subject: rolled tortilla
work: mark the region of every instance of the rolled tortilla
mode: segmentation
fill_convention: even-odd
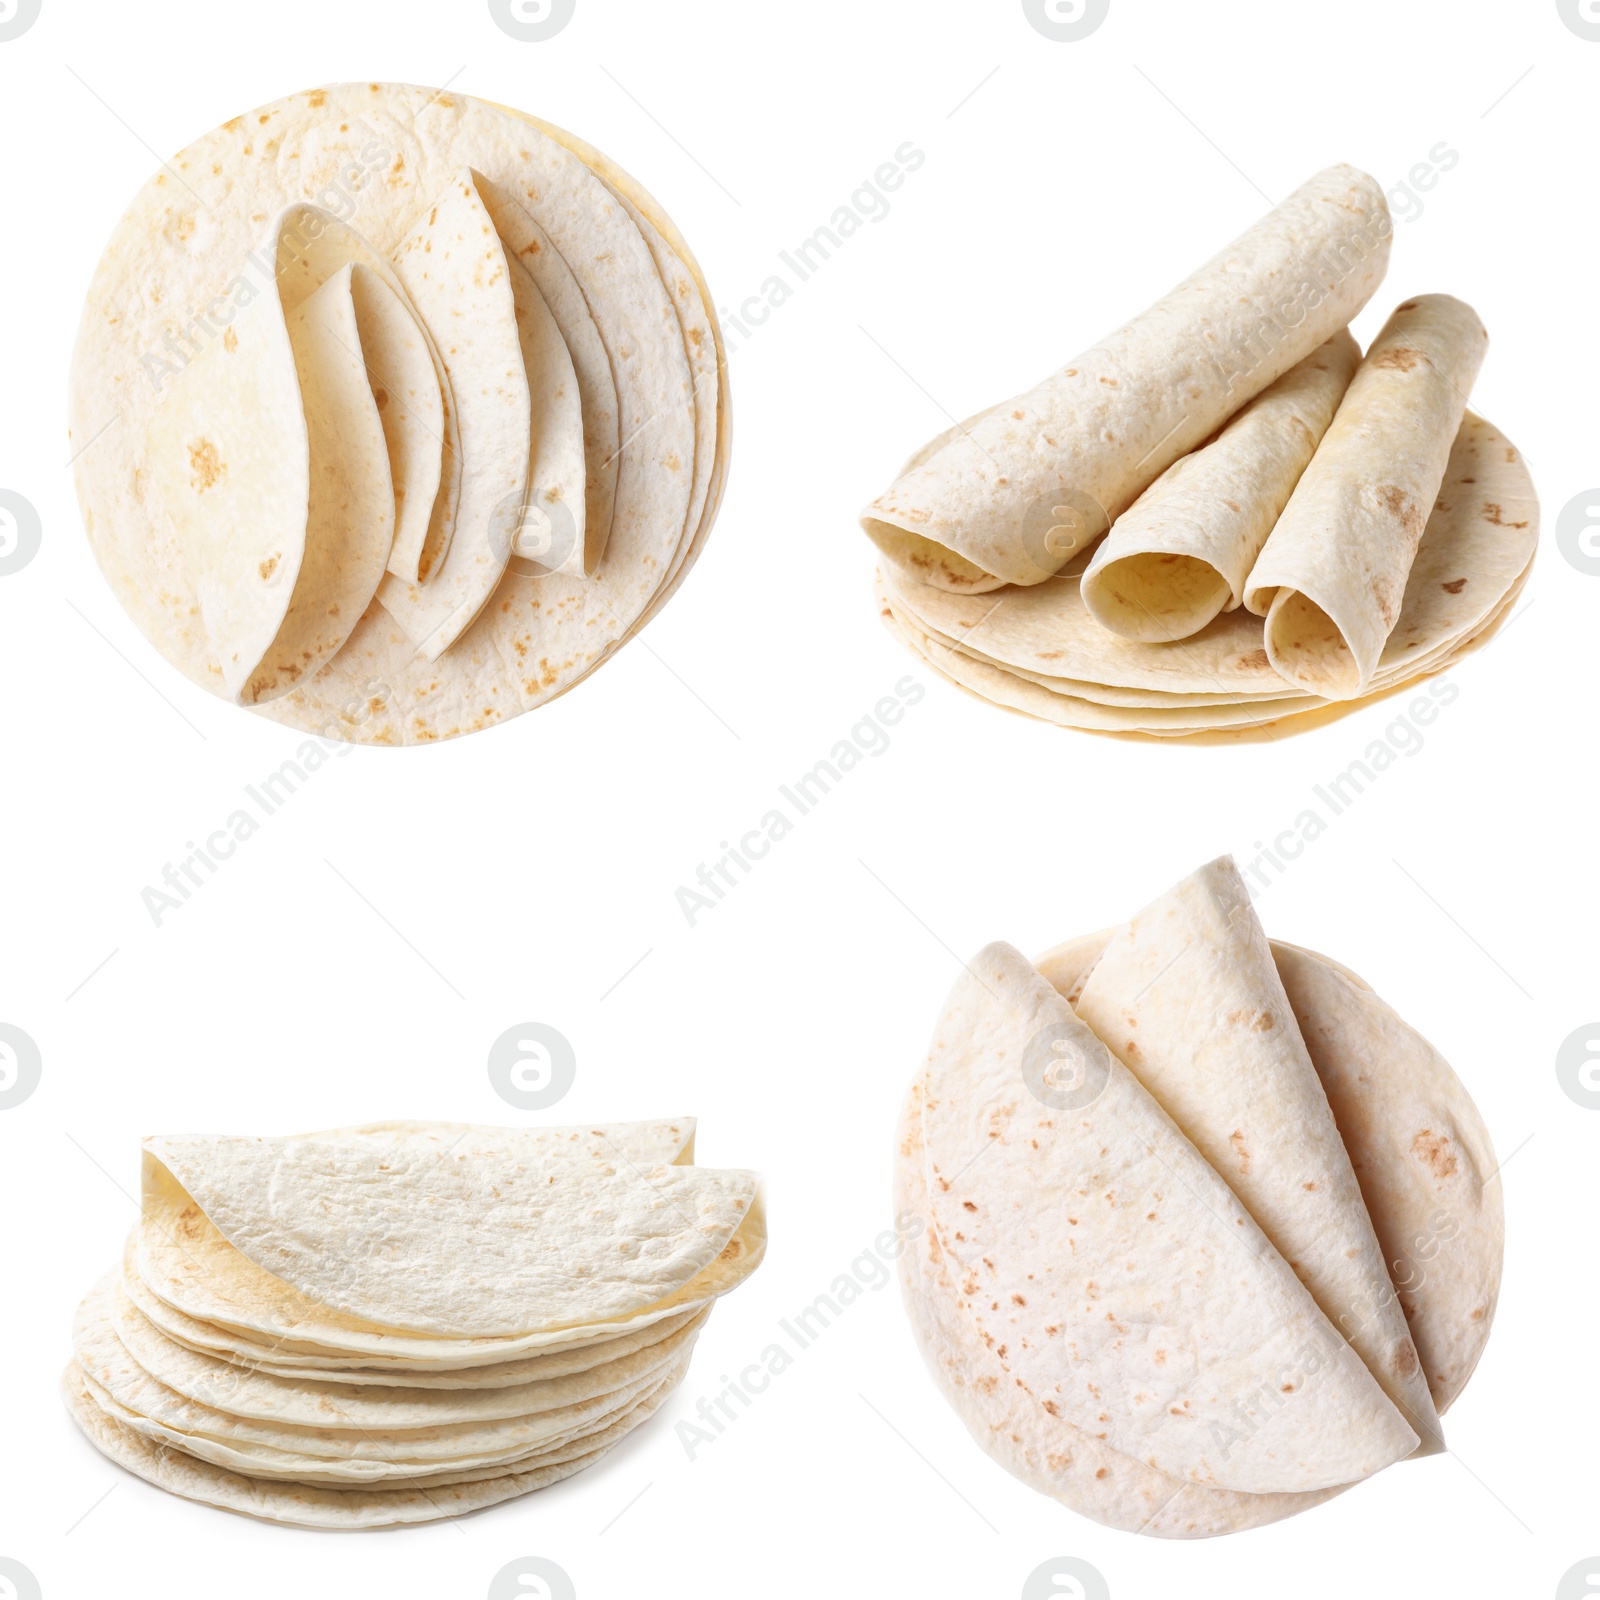
[[[1167,467],[1197,446],[1233,413],[1344,327],[1373,294],[1387,266],[1392,228],[1382,191],[1371,176],[1340,165],[1314,177],[1155,305],[1016,400],[991,409],[890,487],[862,516],[863,529],[907,578],[958,592],[981,592],[1009,583],[1038,584],[1099,535]]]
[[[1187,638],[1223,611],[1240,607],[1248,574],[1332,420],[1361,358],[1358,345],[1345,328],[1251,401],[1210,443],[1175,462],[1115,523],[1084,574],[1080,592],[1089,611],[1102,626],[1123,637],[1151,643]]]
[[[1487,345],[1487,334],[1472,308],[1449,296],[1428,294],[1398,306],[1365,356],[1321,445],[1302,477],[1247,580],[1245,606],[1266,620],[1265,646],[1270,663],[1283,678],[1310,693],[1338,700],[1364,694],[1400,612],[1408,574],[1435,500]]]

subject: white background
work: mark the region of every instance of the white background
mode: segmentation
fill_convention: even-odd
[[[32,31],[0,47],[0,482],[39,508],[43,551],[0,585],[4,830],[0,878],[0,1014],[41,1046],[43,1085],[0,1123],[0,1554],[27,1564],[45,1595],[479,1595],[514,1557],[557,1560],[581,1595],[1016,1594],[1039,1563],[1066,1554],[1093,1562],[1117,1596],[1552,1595],[1567,1568],[1594,1555],[1599,1116],[1562,1095],[1553,1067],[1560,1041],[1595,1016],[1593,614],[1600,583],[1566,563],[1550,538],[1558,509],[1596,482],[1597,44],[1575,37],[1549,0],[1451,3],[1118,0],[1093,38],[1049,43],[1015,3],[792,7],[587,0],[555,41],[515,44],[477,3],[122,4],[50,0]],[[1159,294],[1321,165],[1347,159],[1396,185],[1440,143],[1460,157],[1397,230],[1389,279],[1355,330],[1366,341],[1404,295],[1443,289],[1475,304],[1493,340],[1474,403],[1527,452],[1546,506],[1544,548],[1518,622],[1454,673],[1457,700],[1259,901],[1268,929],[1348,962],[1447,1053],[1479,1102],[1506,1167],[1507,1269],[1494,1339],[1447,1429],[1455,1454],[1404,1465],[1307,1516],[1235,1538],[1177,1545],[1110,1532],[1023,1488],[974,1447],[925,1374],[891,1287],[865,1295],[694,1462],[673,1423],[765,1348],[887,1225],[892,1120],[958,963],[994,937],[1031,951],[1122,918],[1212,854],[1255,855],[1402,714],[1403,698],[1293,741],[1221,750],[1098,740],[1000,714],[933,680],[879,629],[856,514],[907,452],[948,422],[1029,384]],[[595,141],[657,194],[695,247],[721,306],[742,301],[906,139],[927,154],[881,221],[863,228],[733,358],[735,458],[721,522],[694,576],[647,635],[576,692],[535,715],[447,746],[333,760],[160,929],[139,894],[295,749],[299,736],[204,696],[162,663],[120,612],[89,558],[66,469],[65,378],[82,295],[112,223],[156,162],[216,123],[291,90],[351,77],[436,83],[529,108]],[[156,1131],[286,1132],[385,1115],[527,1122],[685,1114],[701,1118],[700,1160],[766,1173],[774,1243],[763,1271],[718,1310],[675,1402],[594,1472],[459,1523],[366,1536],[289,1531],[178,1501],[119,1472],[78,1437],[54,1393],[75,1302],[114,1257],[134,1212],[139,1136]],[[909,672],[928,686],[881,756],[866,761],[693,930],[673,896]],[[527,1019],[559,1027],[578,1050],[578,1084],[556,1112],[518,1115],[493,1095],[484,1065],[493,1038]]]

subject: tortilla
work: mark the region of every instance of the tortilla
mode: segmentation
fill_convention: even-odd
[[[1277,972],[1268,942],[1232,859],[1225,856],[1196,871],[1139,913],[1107,944],[1074,1009],[1152,1095],[1231,1188],[1357,1354],[1430,1454],[1442,1447],[1437,1415],[1354,1170]]]
[[[1106,529],[1168,466],[1197,446],[1239,408],[1347,325],[1375,291],[1386,269],[1393,229],[1379,184],[1354,168],[1338,165],[1318,174],[1147,311],[1007,405],[996,407],[896,483],[863,513],[862,527],[902,578],[969,595],[1008,584],[1037,585]]]
[[[415,1520],[537,1488],[592,1461],[651,1415],[682,1380],[713,1299],[735,1286],[758,1263],[766,1242],[758,1189],[751,1175],[696,1169],[691,1162],[694,1122],[681,1121],[522,1130],[392,1120],[279,1140],[162,1137],[145,1142],[145,1207],[119,1273],[109,1273],[80,1306],[65,1389],[68,1406],[99,1449],[154,1482],[200,1500],[310,1525]],[[244,1330],[191,1313],[219,1307],[289,1322],[288,1332]],[[482,1484],[486,1498],[435,1497],[425,1491]],[[309,1331],[330,1339],[327,1345],[292,1337]],[[296,1281],[272,1277],[263,1259]]]
[[[286,314],[309,442],[311,489],[302,556],[291,602],[275,637],[240,692],[242,701],[255,705],[280,696],[336,655],[378,586],[393,539],[396,498],[379,410],[367,377],[352,289],[353,273],[366,270],[349,263]]]
[[[1174,1478],[1249,1493],[1303,1492],[1355,1481],[1412,1452],[1418,1439],[1224,1182],[1134,1078],[1011,946],[990,945],[958,980],[935,1035],[926,1077],[925,1132],[933,1220],[980,1337],[993,1343],[1009,1374],[1042,1406]]]
[[[1504,1245],[1503,1196],[1492,1144],[1471,1096],[1439,1052],[1381,1001],[1364,981],[1334,960],[1275,939],[1269,942],[1278,973],[1339,1128],[1440,1415],[1458,1400],[1488,1341],[1499,1291]],[[1117,929],[1108,929],[1063,944],[1035,959],[1040,972],[1073,1005]]]
[[[445,446],[446,404],[424,330],[395,290],[378,274],[358,261],[352,264],[351,289],[362,356],[384,433],[395,500],[395,528],[387,564],[390,571],[409,562],[413,578],[423,554],[435,507],[440,501],[446,449],[459,450],[459,443]]]
[[[900,1258],[902,1298],[920,1350],[932,1376],[977,1443],[1012,1475],[1075,1511],[1122,1531],[1172,1538],[1209,1537],[1264,1525],[1306,1510],[1343,1491],[1340,1487],[1295,1494],[1246,1494],[1185,1482],[1108,1447],[1099,1437],[1044,1409],[1025,1388],[1010,1380],[1003,1361],[966,1314],[937,1230],[929,1225]],[[895,1163],[896,1215],[926,1219],[930,1216],[922,1126],[924,1087],[919,1075],[902,1109]]]
[[[192,1230],[201,1213],[243,1256],[320,1306],[383,1329],[454,1339],[550,1334],[588,1323],[618,1323],[650,1309],[691,1283],[728,1245],[756,1195],[753,1175],[672,1165],[533,1164],[514,1154],[439,1155],[337,1139],[156,1139],[145,1143],[144,1183],[148,1226],[141,1232],[141,1261],[158,1228]],[[351,1258],[343,1243],[353,1233],[375,1233],[387,1242],[384,1252]],[[589,1231],[595,1214],[611,1219],[603,1236]]]
[[[1487,333],[1471,308],[1447,295],[1429,295],[1406,301],[1395,311],[1366,354],[1324,439],[1250,574],[1244,604],[1266,620],[1265,649],[1273,667],[1287,682],[1330,699],[1353,699],[1365,692],[1400,613],[1409,571],[1442,485],[1487,343]]]
[[[254,245],[239,219],[324,196],[379,253],[392,252],[458,174],[471,168],[500,231],[536,280],[571,354],[584,418],[584,555],[558,575],[516,556],[485,603],[452,644],[431,664],[381,606],[369,606],[337,658],[264,714],[325,737],[392,745],[433,742],[501,722],[567,691],[641,629],[681,582],[710,531],[726,476],[729,435],[725,371],[714,354],[712,393],[697,407],[689,344],[721,350],[705,280],[655,201],[591,147],[529,118],[448,93],[363,82],[298,94],[218,128],[174,159],[199,201],[158,174],[122,219],[90,291],[75,360],[72,427],[79,440],[101,435],[77,462],[81,501],[98,560],[135,621],[174,664],[204,686],[216,682],[212,649],[193,620],[192,580],[171,540],[152,539],[140,492],[148,400],[143,358],[182,336],[187,308],[207,305]],[[644,225],[665,242],[695,303],[676,307]],[[169,241],[190,234],[204,211],[204,249],[177,254]],[[523,210],[537,237],[507,220]],[[441,573],[420,573],[426,590]]]
[[[395,267],[425,321],[436,330],[448,329],[440,350],[457,404],[462,458],[461,496],[455,535],[439,567],[421,584],[408,584],[390,574],[376,596],[427,662],[435,661],[466,630],[496,587],[509,557],[510,534],[519,521],[529,479],[531,427],[530,375],[524,365],[512,285],[504,251],[468,170],[459,171],[394,253]]]
[[[550,1485],[593,1465],[632,1428],[620,1424],[612,1436],[596,1435],[587,1452],[548,1464],[458,1484],[382,1489],[341,1489],[277,1483],[242,1476],[146,1439],[108,1415],[94,1399],[88,1382],[74,1362],[64,1374],[61,1393],[75,1422],[101,1453],[146,1481],[187,1498],[272,1521],[308,1527],[367,1528],[432,1521],[462,1515]],[[645,1420],[636,1414],[629,1424]]]
[[[1360,361],[1360,349],[1345,328],[1243,407],[1210,442],[1174,463],[1118,518],[1096,550],[1080,584],[1085,606],[1100,625],[1125,638],[1157,642],[1188,637],[1224,610],[1234,610],[1242,603],[1248,574],[1331,421]]]
[[[1299,696],[1268,661],[1258,620],[1244,610],[1225,612],[1192,637],[1164,645],[1120,639],[1095,623],[1083,601],[1080,576],[1070,572],[1039,586],[984,596],[955,596],[922,584],[906,584],[886,567],[880,581],[898,634],[940,671],[979,696],[1058,724],[1110,731],[1187,736],[1231,727],[1276,735],[1319,725],[1308,713],[1327,713],[1336,703],[1320,696]],[[1456,438],[1443,484],[1411,569],[1398,622],[1389,636],[1368,693],[1383,694],[1448,665],[1491,637],[1528,576],[1537,544],[1538,502],[1521,453],[1489,424],[1469,411]],[[1217,715],[1171,715],[1186,706],[1223,708]],[[1135,708],[1121,715],[1105,707]]]
[[[585,461],[585,511],[582,546],[561,569],[581,575],[594,573],[603,557],[614,511],[620,451],[617,390],[604,344],[573,272],[551,243],[547,234],[507,192],[480,174],[477,187],[510,259],[520,263],[533,279],[556,322],[574,369],[581,407]]]
[[[520,522],[511,531],[510,554],[552,570],[582,570],[585,535],[587,469],[580,393],[573,361],[557,324],[533,277],[516,255],[505,255],[515,304],[516,321],[531,398],[530,481]]]
[[[1491,1138],[1467,1091],[1439,1053],[1345,968],[1294,946],[1278,944],[1273,951],[1291,1005],[1351,1157],[1440,1415],[1455,1402],[1475,1369],[1488,1338],[1498,1300],[1504,1245],[1503,1197]]]

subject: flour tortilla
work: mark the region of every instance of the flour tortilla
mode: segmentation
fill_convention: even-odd
[[[572,362],[580,396],[586,469],[583,545],[562,569],[582,575],[594,573],[603,557],[611,527],[616,495],[620,452],[617,389],[605,347],[574,274],[543,230],[502,187],[480,175],[477,186],[509,258],[520,262],[534,280],[558,326]]]
[[[449,380],[436,344],[391,263],[345,221],[319,206],[298,202],[286,206],[273,223],[270,246],[251,257],[248,267],[271,275],[285,310],[292,310],[348,264],[379,280],[399,304],[404,326],[398,326],[387,300],[357,284],[357,312],[363,340],[362,353],[375,394],[382,388],[387,400],[379,399],[396,487],[396,531],[388,568],[412,581],[434,569],[451,543],[458,507],[461,475],[459,431]],[[416,361],[417,343],[433,374],[434,398]]]
[[[1188,637],[1224,610],[1234,610],[1242,603],[1247,576],[1331,421],[1361,359],[1358,345],[1344,328],[1241,409],[1213,440],[1171,465],[1112,526],[1083,575],[1081,590],[1087,609],[1102,626],[1125,638],[1156,642]]]
[[[879,577],[897,635],[941,672],[979,696],[1058,724],[1110,731],[1192,736],[1231,726],[1250,736],[1300,731],[1354,704],[1301,695],[1274,671],[1266,655],[1259,622],[1243,610],[1222,614],[1191,638],[1160,646],[1119,639],[1097,625],[1081,599],[1079,576],[1069,573],[1038,587],[982,596],[954,596],[921,584],[905,584],[887,567]],[[1521,454],[1493,426],[1468,412],[1452,450],[1446,476],[1408,579],[1399,622],[1389,637],[1370,692],[1387,694],[1426,672],[1441,670],[1491,638],[1527,580],[1538,540],[1538,502]],[[1108,705],[1173,712],[1185,706],[1248,708],[1223,715],[1180,717],[1106,713]],[[968,658],[964,661],[922,646],[929,641]]]
[[[862,527],[902,576],[943,589],[974,594],[1009,583],[1039,584],[1100,533],[1166,468],[1201,442],[1241,406],[1348,324],[1374,292],[1385,272],[1393,230],[1381,189],[1368,175],[1340,165],[1319,173],[1150,309],[1007,406],[992,408],[969,430],[896,483],[863,513]]]
[[[1501,1280],[1504,1234],[1503,1195],[1491,1139],[1471,1098],[1443,1058],[1353,974],[1328,959],[1280,943],[1273,950],[1289,999],[1351,1156],[1440,1414],[1456,1401],[1479,1361],[1492,1325]]]
[[[445,452],[446,405],[423,329],[396,292],[376,273],[358,262],[352,264],[351,288],[363,361],[379,413],[387,450],[395,503],[395,530],[387,568],[408,563],[413,572],[422,556],[436,506],[440,504]]]
[[[381,418],[366,372],[352,287],[353,274],[366,269],[349,263],[286,314],[309,441],[311,489],[302,557],[291,602],[275,637],[239,693],[244,704],[259,704],[281,696],[336,655],[374,594],[389,557],[393,537],[396,501]]]
[[[497,585],[510,555],[510,531],[518,524],[529,483],[531,427],[530,375],[524,365],[512,283],[504,251],[468,168],[456,172],[394,253],[395,267],[424,320],[434,332],[457,405],[462,459],[461,495],[455,534],[441,564],[418,585],[388,575],[376,596],[424,659],[431,663],[452,646],[477,615]]]
[[[476,621],[436,663],[425,662],[381,606],[369,607],[341,655],[309,684],[271,704],[264,715],[326,737],[389,745],[433,742],[500,722],[567,692],[650,619],[686,574],[708,533],[725,479],[729,438],[725,375],[707,422],[717,438],[714,465],[699,523],[689,526],[697,421],[687,403],[688,360],[681,328],[648,244],[605,186],[612,183],[646,216],[687,268],[716,343],[709,291],[671,223],[627,175],[569,134],[450,92],[361,83],[295,95],[216,129],[173,160],[199,201],[161,174],[147,185],[119,225],[91,289],[75,358],[72,431],[79,445],[100,434],[76,465],[94,552],[123,604],[164,655],[198,683],[212,683],[211,651],[191,618],[192,589],[168,546],[153,540],[138,493],[146,402],[141,359],[209,297],[255,243],[237,217],[332,192],[374,249],[391,252],[456,172],[468,166],[524,206],[571,271],[612,363],[623,441],[607,551],[592,579],[509,571]],[[208,226],[204,259],[170,253],[164,242],[191,229],[203,210]],[[148,281],[159,297],[136,294],[131,285]],[[148,308],[139,319],[122,315],[135,302]]]
[[[1428,294],[1399,306],[1366,353],[1331,426],[1249,576],[1244,603],[1265,621],[1265,648],[1277,673],[1306,691],[1334,699],[1356,698],[1365,692],[1401,612],[1409,571],[1445,475],[1487,343],[1487,333],[1471,308],[1448,296]]]
[[[421,1384],[350,1382],[338,1377],[314,1378],[300,1371],[289,1377],[191,1350],[168,1337],[136,1308],[114,1272],[109,1297],[108,1322],[128,1354],[154,1381],[195,1403],[224,1410],[233,1416],[305,1427],[331,1426],[382,1431],[533,1415],[609,1394],[637,1378],[659,1374],[685,1345],[693,1342],[709,1316],[709,1307],[697,1312],[670,1337],[575,1372],[518,1383],[468,1389]]]
[[[1367,1367],[1429,1454],[1443,1448],[1437,1414],[1359,1184],[1243,881],[1229,856],[1200,868],[1142,910],[1110,941],[1076,1002],[1075,1011],[1138,1079],[1234,1192]]]
[[[1329,958],[1274,939],[1271,951],[1301,1032],[1330,1102],[1441,1417],[1459,1397],[1479,1360],[1491,1329],[1501,1278],[1504,1237],[1503,1195],[1490,1137],[1466,1089],[1440,1053],[1382,1002],[1362,979]],[[1035,959],[1041,974],[1073,1005],[1117,929],[1108,929],[1063,943]]]
[[[141,1272],[147,1247],[212,1224],[242,1256],[318,1305],[374,1327],[448,1339],[549,1335],[580,1326],[621,1322],[666,1302],[722,1256],[756,1196],[754,1175],[674,1165],[533,1162],[509,1152],[463,1157],[337,1140],[217,1138],[146,1140],[144,1174],[146,1226],[141,1226]],[[383,1252],[350,1252],[350,1237],[382,1237]],[[597,1233],[592,1218],[609,1219]]]
[[[143,394],[146,436],[139,469],[128,488],[141,499],[151,562],[187,573],[192,585],[182,604],[160,602],[162,625],[174,629],[203,661],[208,687],[238,701],[273,642],[289,609],[304,554],[311,493],[310,443],[287,321],[278,295],[254,290],[225,327],[154,394]],[[124,604],[150,605],[141,583],[112,580]]]
[[[366,1490],[346,1490],[265,1482],[230,1472],[147,1440],[107,1415],[93,1399],[88,1382],[74,1362],[63,1375],[62,1392],[70,1413],[88,1439],[108,1458],[154,1485],[190,1499],[280,1523],[323,1528],[372,1528],[453,1518],[550,1485],[593,1465],[632,1428],[619,1428],[615,1437],[597,1436],[590,1450],[557,1463],[453,1485]]]
[[[941,676],[973,696],[1038,720],[1118,737],[1171,737],[1203,742],[1278,739],[1311,730],[1412,689],[1421,677],[1443,672],[1490,641],[1508,619],[1525,585],[1528,568],[1510,592],[1473,634],[1458,643],[1437,649],[1402,672],[1382,679],[1362,700],[1335,702],[1300,696],[1273,696],[1254,701],[1224,694],[1197,699],[1194,706],[1171,709],[1167,697],[1136,691],[1105,691],[1102,685],[1068,694],[1040,675],[996,667],[974,652],[953,649],[944,641],[933,639],[885,600],[885,621],[891,632]],[[1154,707],[1147,710],[1118,709],[1124,699]]]
[[[980,1335],[1006,1350],[1007,1371],[1043,1405],[1174,1478],[1252,1493],[1301,1492],[1352,1482],[1412,1452],[1418,1439],[1218,1176],[1146,1092],[1034,969],[1010,946],[992,944],[959,979],[936,1032],[928,1067],[925,1133],[933,1218]],[[1075,1072],[1079,1098],[1049,1105],[1029,1087],[1029,1073],[1051,1094],[1068,1091],[1067,1066]]]
[[[88,1379],[136,1420],[128,1425],[219,1464],[261,1471],[268,1475],[372,1482],[403,1474],[469,1470],[506,1464],[557,1447],[614,1422],[633,1402],[668,1378],[675,1382],[686,1365],[692,1345],[674,1351],[661,1369],[637,1372],[610,1391],[536,1413],[388,1429],[332,1418],[313,1426],[241,1416],[225,1408],[196,1402],[155,1379],[134,1359],[117,1336],[111,1318],[111,1284],[102,1284],[81,1306],[74,1328],[75,1357]]]
[[[529,270],[508,249],[506,259],[514,299],[518,331],[531,399],[530,474],[526,502],[520,519],[511,530],[510,556],[535,562],[549,570],[582,571],[585,536],[587,470],[581,399],[574,364],[558,325]]]
[[[153,1293],[138,1273],[136,1233],[126,1243],[120,1287],[128,1303],[168,1341],[192,1353],[255,1372],[294,1380],[447,1390],[514,1386],[588,1370],[672,1336],[710,1304],[692,1304],[658,1319],[643,1321],[630,1332],[602,1335],[582,1334],[571,1340],[538,1346],[533,1353],[499,1360],[493,1347],[445,1364],[420,1358],[401,1359],[382,1353],[339,1351],[266,1335],[253,1335],[182,1313]]]
[[[936,1228],[927,1224],[899,1259],[902,1296],[919,1348],[936,1383],[978,1444],[1011,1474],[1077,1512],[1124,1531],[1171,1538],[1211,1537],[1269,1523],[1306,1510],[1343,1491],[1337,1488],[1294,1494],[1246,1494],[1184,1482],[1108,1447],[1100,1438],[1045,1410],[1026,1389],[1010,1378],[1003,1360],[970,1319]],[[897,1216],[927,1219],[930,1215],[922,1126],[924,1087],[920,1073],[903,1105],[897,1136],[894,1195]]]

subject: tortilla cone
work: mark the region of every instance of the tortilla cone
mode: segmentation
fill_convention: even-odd
[[[1372,178],[1346,165],[1320,172],[1147,311],[1014,401],[993,408],[892,486],[863,513],[862,527],[905,578],[965,594],[1041,582],[1098,535],[1171,464],[1199,444],[1240,407],[1348,324],[1374,292],[1385,272],[1393,231],[1382,191]]]
[[[1418,1439],[1225,1184],[1136,1080],[1017,951],[998,943],[981,952],[955,986],[936,1032],[927,1070],[925,1133],[932,1218],[980,1337],[993,1342],[1010,1375],[1040,1404],[1174,1478],[1252,1493],[1312,1491],[1363,1478],[1413,1451]]]
[[[1440,1415],[1459,1398],[1487,1343],[1498,1297],[1504,1242],[1503,1198],[1491,1141],[1470,1095],[1444,1058],[1350,970],[1327,958],[1275,939],[1270,942],[1275,964],[1338,1125]],[[1100,955],[1119,930],[1109,929],[1066,942],[1036,958],[1038,969],[1074,1006]]]
[[[1301,478],[1248,579],[1244,604],[1266,620],[1265,645],[1270,663],[1281,676],[1305,690],[1334,700],[1364,694],[1398,618],[1411,564],[1443,481],[1488,337],[1472,308],[1446,295],[1429,295],[1407,301],[1395,311],[1366,354],[1316,455]]]
[[[1264,932],[1232,859],[1224,857],[1196,871],[1135,916],[1106,946],[1074,1009],[1150,1092],[1238,1196],[1422,1441],[1421,1454],[1443,1449],[1437,1414],[1376,1234],[1326,1095],[1295,1021]]]
[[[1221,612],[1241,605],[1248,573],[1331,421],[1360,361],[1360,349],[1345,328],[1242,408],[1213,440],[1173,464],[1112,526],[1084,573],[1081,589],[1086,607],[1102,626],[1125,638],[1156,642],[1188,637]]]

